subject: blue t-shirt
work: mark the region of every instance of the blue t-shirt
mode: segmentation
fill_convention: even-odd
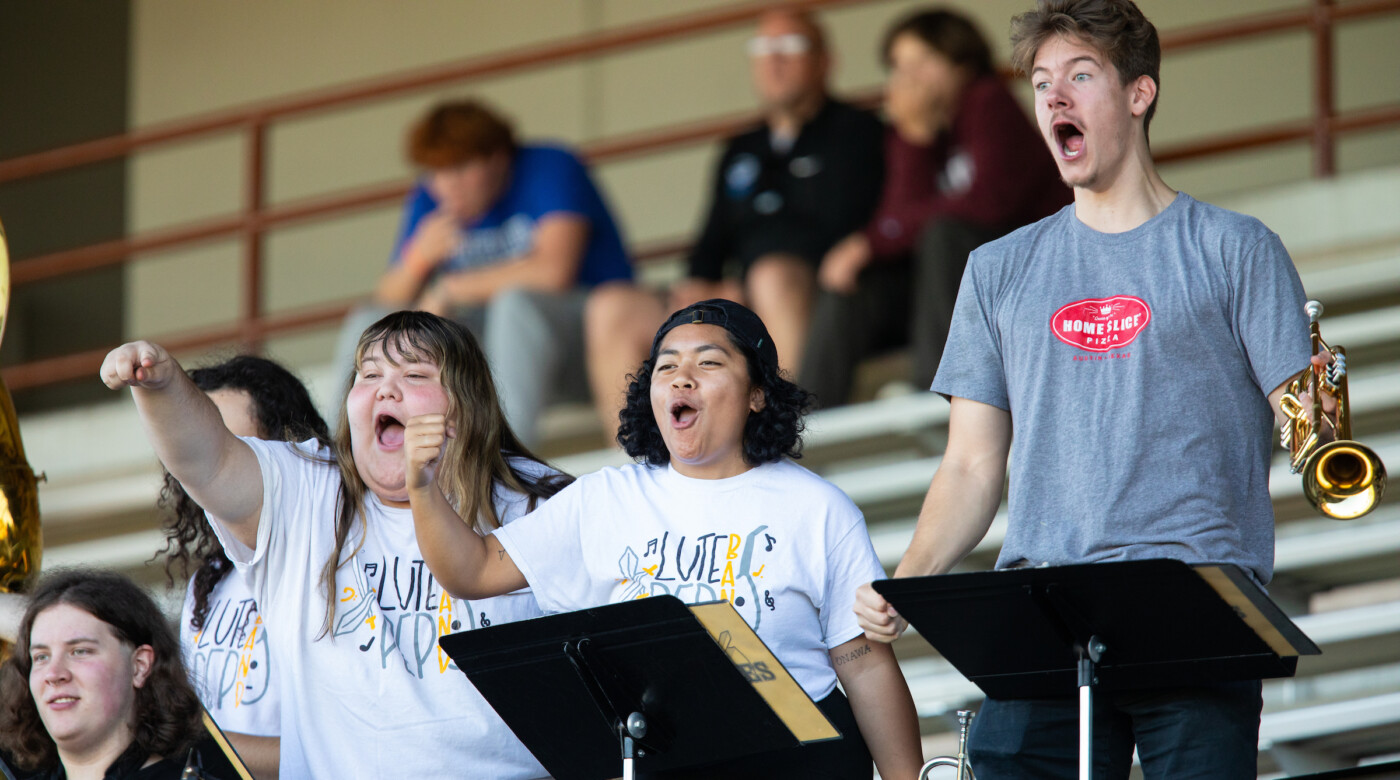
[[[538,220],[549,214],[564,213],[581,216],[589,222],[588,240],[578,271],[577,283],[587,288],[608,281],[632,278],[632,269],[618,229],[603,198],[582,162],[568,150],[551,146],[522,146],[515,151],[507,188],[486,213],[463,227],[464,238],[453,256],[439,267],[436,273],[450,273],[483,267],[525,254],[530,250]],[[409,193],[405,206],[405,215],[390,263],[398,263],[404,246],[422,218],[437,209],[437,203],[422,181]]]
[[[1279,238],[1255,219],[1199,202],[1182,193],[1162,212],[1135,229],[1118,234],[1097,233],[1076,218],[1074,205],[973,252],[962,280],[952,325],[932,390],[1010,410],[1013,424],[1008,530],[997,567],[1055,565],[1149,558],[1235,564],[1266,584],[1272,575],[1274,522],[1267,480],[1275,435],[1267,394],[1308,365],[1310,346],[1301,281]]]

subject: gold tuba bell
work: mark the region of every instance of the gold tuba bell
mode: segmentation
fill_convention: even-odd
[[[42,541],[39,518],[38,494],[36,478],[26,459],[11,395],[0,378],[0,593],[25,593],[37,578],[40,566]],[[3,226],[0,224],[0,339],[7,319],[10,287],[9,256]]]
[[[1374,451],[1352,439],[1345,348],[1329,346],[1320,336],[1319,321],[1324,306],[1316,301],[1308,301],[1304,308],[1309,317],[1313,356],[1325,350],[1331,353],[1331,360],[1324,366],[1313,365],[1290,385],[1279,403],[1287,419],[1281,428],[1281,443],[1290,450],[1292,473],[1302,473],[1305,498],[1323,514],[1335,519],[1346,520],[1358,518],[1373,510],[1384,494],[1386,475],[1384,465]],[[1335,400],[1335,410],[1330,414],[1323,409],[1323,395]],[[1302,400],[1305,393],[1311,402],[1304,404]]]

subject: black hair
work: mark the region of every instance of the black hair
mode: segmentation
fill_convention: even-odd
[[[750,467],[778,461],[785,457],[796,459],[801,457],[804,416],[812,404],[812,394],[782,376],[778,369],[760,360],[752,349],[739,343],[727,330],[730,341],[745,357],[751,385],[763,389],[764,408],[747,416],[743,438],[743,458]],[[653,466],[663,466],[670,462],[670,456],[651,406],[651,379],[656,357],[648,357],[629,379],[625,405],[621,412],[617,441],[630,457]]]
[[[222,390],[243,391],[250,397],[260,437],[295,442],[316,439],[325,447],[331,446],[328,427],[317,411],[304,385],[289,371],[274,361],[250,355],[240,355],[217,364],[192,370],[188,374],[196,386],[206,393]],[[193,571],[193,629],[202,629],[207,617],[210,594],[233,568],[201,508],[167,471],[158,501],[167,544],[159,554],[167,554],[165,569],[169,583],[174,584],[176,568],[186,577]]]

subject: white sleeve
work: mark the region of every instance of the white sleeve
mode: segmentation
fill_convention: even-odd
[[[493,532],[526,580],[542,610],[548,613],[573,611],[607,602],[607,593],[595,594],[587,568],[581,536],[582,529],[588,521],[585,517],[585,484],[580,480],[567,487],[533,511]]]
[[[848,507],[833,507],[832,513],[835,517],[829,527],[839,535],[829,549],[827,562],[825,590],[820,613],[824,642],[828,649],[834,648],[862,634],[853,607],[857,588],[866,583],[887,578],[874,550],[863,517],[855,506],[847,501]],[[849,521],[850,514],[854,514],[854,522]]]
[[[263,496],[255,547],[251,549],[237,540],[218,518],[208,517],[221,543],[259,605],[265,607],[276,604],[283,582],[293,584],[299,595],[304,595],[309,583],[317,583],[320,567],[329,553],[319,541],[333,537],[335,502],[333,498],[338,492],[338,472],[324,463],[326,453],[315,448],[314,441],[298,445],[244,438],[257,457],[262,478]],[[324,529],[316,528],[321,523],[330,524]]]

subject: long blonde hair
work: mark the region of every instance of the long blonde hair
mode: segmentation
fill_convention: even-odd
[[[437,474],[438,484],[459,515],[483,534],[501,526],[495,510],[494,493],[496,485],[528,497],[530,510],[572,482],[572,476],[550,472],[538,477],[521,471],[510,462],[515,457],[541,464],[545,463],[520,442],[503,415],[486,357],[472,334],[455,322],[423,312],[400,311],[382,318],[361,335],[355,352],[355,369],[347,383],[347,395],[366,351],[378,344],[386,360],[393,361],[392,353],[409,362],[431,362],[437,365],[449,400],[447,416],[456,433],[445,446]],[[335,578],[357,517],[363,520],[367,486],[358,472],[353,456],[348,413],[342,402],[334,440],[335,458],[342,481],[338,500],[334,550],[323,566],[321,578],[326,594],[326,620],[320,635],[325,636],[333,622],[336,600]]]

